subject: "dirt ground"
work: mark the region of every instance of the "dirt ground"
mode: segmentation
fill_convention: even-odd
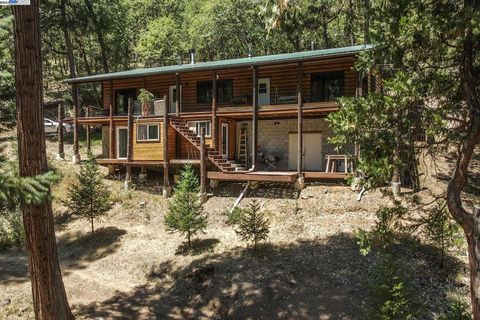
[[[372,264],[372,256],[361,256],[353,232],[359,228],[369,229],[375,221],[375,211],[382,205],[389,204],[391,200],[378,191],[366,193],[361,202],[357,201],[355,193],[345,186],[323,185],[308,185],[297,198],[292,186],[264,185],[252,192],[240,204],[245,207],[253,198],[259,199],[266,211],[271,224],[269,239],[256,254],[238,237],[233,226],[226,224],[226,214],[243,188],[241,184],[221,185],[204,206],[208,216],[208,226],[205,233],[197,237],[194,253],[184,250],[184,238],[167,232],[162,221],[168,204],[161,194],[153,173],[147,186],[138,185],[134,191],[123,191],[123,181],[114,179],[105,180],[114,194],[115,205],[109,213],[96,222],[96,232],[93,240],[89,232],[89,223],[81,220],[70,220],[61,202],[65,197],[65,189],[77,168],[68,163],[55,161],[55,141],[48,141],[49,160],[64,178],[53,190],[59,253],[67,294],[77,319],[359,319],[366,295],[365,276]],[[0,307],[0,319],[33,319],[27,261],[24,250],[12,250],[0,254],[0,305],[6,299],[11,299],[11,303]],[[465,296],[468,289],[465,277],[457,278],[448,283],[439,284],[434,275],[428,275],[425,286],[431,286],[433,294],[424,299],[440,300],[451,290]],[[429,263],[431,256],[427,253],[415,257],[421,268]],[[459,262],[464,265],[465,255],[464,249],[458,255]],[[67,148],[67,160],[72,155]]]

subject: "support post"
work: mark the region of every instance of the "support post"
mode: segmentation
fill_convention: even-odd
[[[87,125],[86,128],[86,141],[87,151],[89,155],[91,152],[91,129],[90,125]],[[92,107],[88,106],[86,108],[86,117],[89,118],[90,116],[91,108]]]
[[[162,136],[162,140],[163,162],[164,162],[163,169],[163,194],[164,198],[170,197],[171,193],[171,189],[169,181],[169,170],[168,147],[168,127],[169,123],[168,116],[168,98],[166,94],[164,97],[163,111],[162,109],[163,115]]]
[[[219,149],[218,148],[218,130],[217,109],[217,74],[218,73],[214,72],[213,81],[213,86],[212,107],[212,124],[211,128],[212,144],[212,148],[215,150]]]
[[[252,164],[251,171],[257,171],[258,137],[258,69],[254,65],[253,69],[252,82],[252,91],[253,89],[252,95],[253,99],[252,104]]]
[[[201,128],[200,143],[200,198],[203,204],[207,199],[206,187],[207,181],[206,163],[205,146],[205,128]]]
[[[79,146],[78,141],[78,129],[79,131],[78,122],[78,88],[77,84],[73,84],[72,87],[73,110],[73,124],[74,128],[73,137],[73,152],[72,163],[77,164],[81,163],[80,162]]]
[[[125,190],[129,189],[131,185],[131,166],[130,164],[133,160],[133,98],[129,98],[128,101],[128,106],[127,129],[127,162],[126,166],[125,185]]]
[[[63,105],[60,103],[58,106],[58,149],[57,160],[65,160],[64,145],[64,133],[63,120],[64,114],[63,109]]]
[[[176,115],[178,118],[180,111],[180,101],[181,97],[180,86],[180,74],[178,73],[176,73]]]
[[[304,188],[303,165],[303,101],[302,92],[303,70],[302,65],[300,62],[298,65],[298,78],[297,91],[298,95],[297,100],[298,108],[297,112],[298,116],[297,121],[297,134],[298,142],[297,140],[298,145],[297,156],[297,188],[300,190]]]
[[[115,132],[113,116],[114,114],[113,88],[113,82],[114,81],[110,80],[109,85],[109,153],[108,157],[111,159],[117,158],[115,156]],[[115,165],[112,164],[108,166],[109,172],[110,175],[114,174],[115,170]]]

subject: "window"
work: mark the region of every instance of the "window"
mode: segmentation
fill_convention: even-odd
[[[137,141],[159,141],[159,125],[157,124],[147,124],[143,125],[137,125]]]
[[[223,80],[217,80],[217,102],[221,103],[226,102],[231,102],[233,95],[233,79],[225,79]],[[210,81],[197,81],[197,103],[201,104],[202,103],[211,103],[213,98],[213,81],[209,80]]]
[[[205,130],[205,135],[206,137],[210,137],[211,135],[211,122],[209,121],[189,121],[188,124],[189,129],[193,131],[199,136],[200,136],[201,130],[203,127]]]
[[[344,71],[340,71],[338,72],[334,72],[311,74],[311,101],[332,101],[339,97],[344,96]]]
[[[137,95],[136,94],[137,90],[135,89],[125,89],[123,90],[116,90],[115,93],[115,114],[118,115],[127,115],[128,113],[128,102],[129,98],[131,98],[135,100]]]

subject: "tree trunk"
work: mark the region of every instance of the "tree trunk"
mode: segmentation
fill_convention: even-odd
[[[463,52],[461,58],[460,71],[464,92],[465,101],[469,111],[469,122],[470,124],[458,149],[458,156],[455,169],[447,188],[447,204],[449,211],[456,221],[462,226],[467,238],[469,256],[471,300],[473,319],[480,320],[480,263],[479,222],[480,214],[477,208],[475,216],[466,211],[462,203],[461,194],[467,182],[468,176],[468,171],[472,156],[476,147],[480,142],[480,97],[475,85],[475,71],[473,66],[474,56],[474,39],[472,31],[469,26],[465,33],[465,38],[463,44]],[[475,12],[477,4],[472,0],[464,0],[465,12]]]
[[[350,39],[350,43],[351,45],[355,45],[356,44],[356,40],[354,26],[354,19],[355,21],[354,14],[354,9],[353,0],[349,0],[348,12],[348,16],[346,25],[347,31],[347,35]]]
[[[46,155],[45,135],[43,124],[43,103],[41,44],[39,26],[39,9],[38,0],[31,0],[31,4],[27,6],[14,6],[14,37],[15,41],[16,93],[18,120],[17,128],[18,134],[19,169],[21,177],[34,176],[48,171]],[[36,319],[42,320],[47,319],[74,319],[69,307],[60,269],[55,238],[51,200],[47,199],[42,203],[37,205],[22,203],[23,216],[31,282],[32,286],[33,306]]]
[[[364,44],[369,44],[370,42],[370,0],[364,0]]]
[[[96,14],[95,14],[91,0],[84,0],[85,3],[94,25],[97,35],[97,37],[99,44],[101,52],[103,65],[104,73],[109,73],[108,59],[106,51],[106,45],[104,39],[102,30],[102,26],[98,22]]]
[[[75,78],[76,76],[76,67],[74,55],[73,48],[71,41],[70,35],[68,31],[68,24],[66,16],[66,7],[65,0],[61,0],[60,2],[60,6],[62,25],[62,31],[64,35],[65,44],[67,53],[67,58],[69,65],[69,77],[71,78]]]
[[[90,220],[91,220],[91,227],[92,239],[94,236],[94,219],[92,216]]]

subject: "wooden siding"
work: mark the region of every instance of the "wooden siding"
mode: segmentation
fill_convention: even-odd
[[[302,89],[304,98],[306,102],[310,101],[310,75],[314,73],[345,70],[345,95],[354,97],[356,85],[356,73],[353,68],[356,57],[344,57],[303,63],[303,75]],[[290,64],[259,67],[259,78],[271,78],[271,102],[275,103],[278,97],[296,95],[297,86],[298,64]],[[182,86],[182,95],[181,99],[183,112],[190,112],[211,111],[211,104],[197,104],[196,97],[196,81],[212,80],[214,76],[214,71],[201,71],[180,74],[180,82]],[[170,85],[175,85],[175,74],[113,80],[113,90],[134,88],[139,89],[145,87],[158,98],[168,95]],[[252,90],[252,68],[246,68],[238,68],[216,71],[219,80],[228,79],[233,79],[233,98],[247,97],[247,104],[251,104]],[[110,81],[103,81],[103,100],[104,108],[108,109],[110,102]],[[232,106],[232,103],[217,103],[218,107],[227,106]]]
[[[157,122],[149,122],[148,124],[159,124],[159,141],[137,141],[137,126],[140,124],[136,123],[134,124],[133,141],[133,159],[137,161],[150,160],[163,160],[163,144],[161,138],[162,133],[163,123]],[[141,124],[147,124],[146,122]]]

